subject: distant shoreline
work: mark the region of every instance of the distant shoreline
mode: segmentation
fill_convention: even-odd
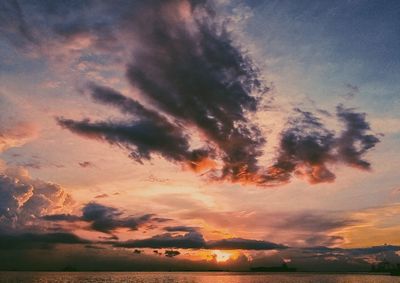
[[[328,274],[349,275],[353,274],[362,275],[385,275],[383,276],[391,275],[390,272],[374,272],[352,271],[337,271],[339,272],[331,271],[306,271],[284,272],[272,272],[262,271],[258,272],[250,271],[240,271],[218,270],[170,270],[172,271],[164,270],[149,270],[151,271],[143,270],[84,270],[70,271],[48,270],[0,270],[0,272],[25,272],[38,273],[42,272],[55,273],[85,273],[90,272],[97,273],[101,272],[124,273],[220,273],[241,274],[252,275],[275,274],[277,275],[282,274],[287,275],[294,274]]]

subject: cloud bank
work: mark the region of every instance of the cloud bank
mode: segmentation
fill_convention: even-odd
[[[234,250],[274,250],[287,248],[283,245],[277,244],[266,241],[238,238],[229,238],[211,241],[207,241],[204,239],[202,234],[196,231],[188,232],[182,235],[176,235],[169,233],[165,233],[160,235],[156,235],[150,238],[137,240],[131,240],[124,242],[118,242],[113,245],[119,247],[132,248],[167,248],[190,249]]]

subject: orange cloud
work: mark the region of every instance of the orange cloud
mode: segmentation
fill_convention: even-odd
[[[29,123],[19,123],[13,127],[7,128],[0,128],[0,153],[10,148],[14,147],[18,147],[37,137],[38,133],[38,130],[35,124]]]

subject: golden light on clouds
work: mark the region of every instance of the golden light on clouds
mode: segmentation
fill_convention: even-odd
[[[217,250],[213,250],[213,256],[215,256],[216,261],[219,262],[224,262],[230,259],[231,259],[232,255],[231,253],[225,251]]]

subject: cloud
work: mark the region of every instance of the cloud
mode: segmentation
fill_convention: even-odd
[[[92,167],[94,166],[91,162],[87,161],[82,161],[84,162],[80,162],[78,163],[80,167],[85,168]]]
[[[298,116],[289,120],[289,127],[281,134],[280,153],[277,162],[270,170],[276,174],[276,177],[284,182],[289,180],[293,174],[306,179],[311,183],[332,182],[335,178],[335,174],[328,168],[330,164],[341,162],[347,165],[366,170],[370,168],[370,163],[363,159],[363,156],[380,141],[374,134],[369,134],[370,128],[369,124],[366,120],[366,113],[358,113],[353,109],[339,105],[337,108],[336,117],[345,125],[343,130],[338,136],[332,131],[327,129],[320,119],[310,112],[304,111],[300,109],[296,109]]]
[[[343,86],[345,86],[347,92],[346,93],[344,96],[349,99],[353,98],[354,96],[360,92],[359,87],[357,85],[349,84],[351,83],[347,83]]]
[[[166,233],[159,235],[154,236],[150,238],[144,239],[135,240],[131,240],[124,242],[120,242],[113,244],[118,247],[135,248],[156,248],[154,249],[163,248],[171,248],[194,249],[199,249],[205,247],[205,241],[203,237],[200,233],[196,232],[189,232],[183,235],[174,235],[170,233]]]
[[[95,271],[134,271],[201,270],[236,270],[248,271],[250,267],[271,266],[281,265],[283,260],[290,261],[289,266],[298,268],[299,271],[369,271],[371,267],[371,262],[382,262],[385,258],[392,263],[399,263],[400,258],[397,254],[399,246],[381,247],[372,247],[371,250],[376,249],[376,253],[371,254],[368,247],[363,254],[352,255],[352,249],[329,249],[322,247],[311,249],[284,249],[271,252],[257,251],[250,252],[251,256],[246,259],[240,256],[236,259],[231,259],[224,263],[219,263],[214,260],[201,260],[187,259],[187,254],[179,250],[171,249],[166,250],[178,251],[182,254],[178,257],[170,258],[162,256],[165,252],[153,251],[145,251],[138,255],[133,250],[117,249],[103,249],[104,246],[85,244],[74,244],[60,245],[55,249],[51,249],[51,245],[43,244],[36,244],[14,249],[2,249],[0,253],[0,268],[4,270],[53,270],[58,271],[66,266],[73,266],[80,271],[90,270]]]
[[[31,1],[27,2],[14,0],[4,1],[0,3],[0,30],[4,38],[25,54],[39,56],[43,55],[59,62],[64,62],[69,59],[73,62],[80,57],[80,52],[85,51],[89,48],[93,48],[97,52],[114,50],[115,52],[119,49],[115,35],[106,24],[108,20],[99,20],[98,13],[102,13],[101,7],[108,6],[101,3],[96,3],[92,1],[76,2],[55,3],[51,1]],[[95,9],[97,13],[88,14]],[[108,10],[107,15],[112,15]]]
[[[211,6],[204,1],[154,1],[131,4],[136,7],[123,14],[116,23],[124,31],[127,38],[134,38],[133,42],[125,42],[134,56],[127,64],[126,75],[129,82],[134,89],[138,100],[129,97],[109,87],[89,84],[88,88],[93,101],[117,108],[129,118],[123,121],[93,121],[86,119],[78,121],[61,117],[56,118],[60,126],[84,137],[102,141],[128,149],[132,158],[141,163],[157,155],[176,163],[182,164],[213,179],[261,185],[276,185],[287,183],[295,175],[312,183],[333,182],[336,176],[329,168],[330,164],[339,162],[362,169],[369,169],[369,163],[362,158],[379,141],[374,135],[366,133],[370,130],[364,114],[338,105],[337,117],[344,125],[344,131],[338,136],[330,130],[312,113],[296,108],[296,116],[290,118],[287,128],[282,132],[278,156],[273,165],[260,165],[258,160],[262,156],[266,138],[262,130],[252,117],[255,113],[265,110],[264,103],[269,96],[268,89],[258,69],[243,49],[232,38],[226,27],[227,23],[217,17]]]
[[[383,245],[379,246],[374,246],[370,247],[362,248],[344,249],[354,255],[360,254],[361,255],[380,254],[386,252],[395,252],[400,251],[400,246],[388,245]]]
[[[44,270],[59,271],[63,269],[67,266],[76,268],[79,271],[178,271],[189,270],[198,271],[203,271],[221,269],[215,261],[201,260],[190,260],[184,255],[171,258],[163,255],[176,255],[176,249],[166,254],[164,250],[161,255],[149,254],[143,252],[139,255],[130,250],[116,249],[102,249],[98,246],[94,246],[82,245],[61,245],[56,249],[48,249],[22,250],[2,250],[0,253],[0,269],[5,270],[15,270],[22,271],[33,270],[42,271]],[[230,269],[232,266],[224,266],[224,269]]]
[[[26,171],[22,169],[12,169],[8,168],[5,172],[0,173],[0,230],[20,230],[24,230],[35,226],[35,221],[45,215],[59,212],[65,210],[70,210],[73,202],[71,195],[64,190],[61,186],[51,183],[36,179],[31,179]]]
[[[180,255],[180,252],[176,250],[166,250],[164,253],[166,257],[174,257]]]
[[[53,221],[57,222],[58,221],[75,222],[80,220],[82,218],[80,217],[75,215],[67,214],[55,214],[51,215],[46,215],[41,218],[48,221]]]
[[[73,56],[81,57],[88,51],[118,54],[120,61],[129,52],[133,57],[125,64],[127,80],[135,90],[138,100],[130,98],[111,88],[92,84],[90,88],[92,98],[97,102],[117,108],[130,118],[126,121],[92,121],[88,119],[78,121],[58,117],[59,125],[77,134],[123,147],[130,151],[130,157],[139,162],[150,159],[156,154],[170,161],[181,164],[214,179],[261,185],[277,185],[289,182],[294,175],[313,183],[333,182],[336,176],[329,167],[333,163],[340,162],[361,169],[368,169],[370,165],[363,156],[379,142],[377,137],[368,133],[369,127],[364,114],[341,106],[337,107],[337,118],[343,122],[345,130],[338,137],[311,113],[297,109],[304,117],[291,117],[288,128],[281,134],[279,153],[273,165],[258,164],[267,138],[251,116],[265,109],[264,102],[271,97],[259,71],[243,47],[234,41],[229,29],[229,20],[220,18],[207,1],[172,1],[144,1],[120,2],[111,9],[108,2],[94,4],[90,1],[77,4],[66,3],[54,5],[48,1],[19,4],[16,0],[2,3],[1,21],[3,34],[16,46],[30,46],[42,52],[50,52],[54,58]],[[11,134],[8,139],[0,139],[0,148],[7,148],[15,144]],[[32,14],[46,15],[46,21],[41,21]],[[358,87],[348,84],[347,88],[358,92]],[[310,132],[304,134],[303,127]],[[101,16],[106,10],[107,17]]]
[[[387,262],[394,265],[400,263],[400,255],[399,257],[400,246],[388,245],[384,245],[367,247],[357,248],[350,248],[346,249],[340,248],[329,248],[321,246],[319,247],[306,248],[299,251],[303,254],[298,256],[301,258],[313,257],[317,259],[334,261],[335,265],[331,264],[332,266],[329,268],[334,268],[338,263],[342,265],[348,263],[357,263],[365,266],[367,270],[370,270],[372,264],[376,264],[382,262]]]
[[[277,178],[284,182],[289,181],[293,172],[300,176],[305,176],[310,183],[329,182],[334,180],[334,174],[327,169],[326,162],[331,158],[330,151],[334,143],[334,134],[325,128],[321,121],[310,112],[303,111],[299,109],[295,109],[299,116],[292,117],[288,123],[289,127],[281,133],[280,152],[276,164],[271,168]]]
[[[113,245],[117,247],[134,248],[168,248],[191,249],[216,249],[239,250],[262,250],[283,249],[287,247],[281,245],[272,243],[267,241],[238,238],[232,238],[210,241],[205,241],[202,234],[193,230],[182,235],[175,235],[171,233],[166,233],[148,238],[136,240],[131,240],[124,242],[118,242]]]
[[[89,243],[89,241],[82,239],[75,235],[70,233],[24,233],[20,234],[0,234],[0,250],[32,249],[43,248],[47,249],[52,247],[56,244],[82,244]]]
[[[184,226],[168,226],[163,228],[165,229],[163,230],[170,232],[196,232],[198,229],[198,227]]]
[[[96,231],[111,234],[117,229],[122,228],[127,228],[131,230],[137,230],[142,225],[153,222],[162,222],[166,219],[156,217],[152,214],[147,214],[137,217],[129,216],[125,217],[121,211],[113,207],[107,206],[93,202],[90,202],[83,207],[81,216],[66,214],[51,214],[43,216],[41,219],[55,222],[59,221],[72,222],[76,222],[81,221],[90,223],[90,228]]]
[[[362,159],[363,155],[380,141],[376,136],[366,133],[370,130],[370,126],[366,119],[366,113],[357,113],[352,109],[344,108],[341,104],[337,108],[337,116],[345,125],[345,130],[341,134],[337,141],[338,153],[340,160],[351,166],[353,166],[362,169],[370,169],[370,163]]]
[[[152,214],[148,214],[138,217],[121,217],[122,213],[118,210],[114,208],[95,203],[89,203],[83,208],[82,213],[82,220],[86,221],[91,223],[91,227],[92,229],[106,233],[109,233],[118,228],[128,228],[132,230],[136,230],[142,224],[150,221],[153,215]]]
[[[213,167],[215,163],[210,160],[216,153],[223,166],[215,177],[235,181],[243,178],[246,173],[253,174],[257,169],[257,158],[262,153],[260,148],[265,142],[256,125],[249,120],[247,113],[256,111],[259,99],[254,94],[260,95],[268,91],[258,76],[258,71],[249,58],[233,45],[232,40],[226,31],[219,31],[204,3],[185,1],[167,1],[140,5],[139,14],[133,11],[126,20],[130,22],[130,30],[141,45],[134,48],[134,59],[130,62],[127,72],[128,81],[140,91],[141,99],[152,104],[158,111],[149,110],[136,101],[108,88],[92,86],[92,96],[96,101],[117,107],[123,112],[135,116],[136,120],[123,123],[109,122],[74,121],[67,119],[58,119],[60,125],[76,133],[123,146],[132,151],[131,157],[139,161],[150,158],[150,154],[158,154],[172,161],[184,163],[195,170]],[[194,129],[209,142],[200,147],[192,150],[190,138],[187,133],[190,129]]]
[[[12,95],[4,93],[0,90],[0,104],[2,107],[0,115],[0,153],[14,147],[19,147],[31,141],[37,137],[39,132],[38,126],[34,123],[20,118],[24,116],[23,112],[20,108],[12,98]]]
[[[9,121],[1,121],[0,130],[0,152],[3,152],[8,149],[13,147],[17,147],[22,145],[26,143],[36,137],[38,133],[37,128],[34,124],[25,122],[21,122],[17,123],[11,126]]]
[[[231,238],[227,239],[223,239],[214,241],[207,242],[206,247],[209,249],[233,250],[237,249],[246,250],[268,250],[283,249],[287,247],[286,246],[273,243],[266,241],[258,240],[254,240],[239,238]]]
[[[345,241],[344,237],[340,236],[333,236],[320,234],[316,234],[305,238],[304,241],[307,246],[327,246],[329,247],[333,246],[337,246],[345,243]]]

